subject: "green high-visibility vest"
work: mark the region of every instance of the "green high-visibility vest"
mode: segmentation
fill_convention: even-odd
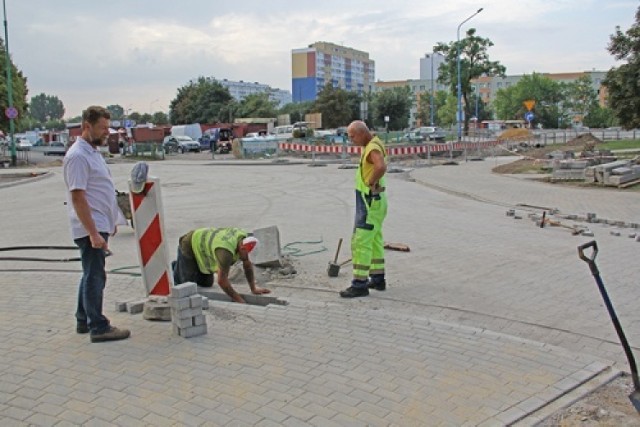
[[[211,227],[194,230],[191,241],[192,249],[200,272],[204,274],[212,274],[216,272],[218,268],[218,261],[215,255],[215,249],[222,248],[228,250],[233,256],[234,263],[238,260],[237,243],[249,235],[245,230],[238,228],[215,228]]]

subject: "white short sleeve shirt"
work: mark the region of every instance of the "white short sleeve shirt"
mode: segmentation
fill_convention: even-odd
[[[63,162],[63,168],[64,178],[67,189],[67,207],[71,228],[72,238],[76,239],[88,236],[89,234],[80,221],[71,201],[71,191],[76,190],[83,190],[90,208],[92,217],[99,232],[111,234],[115,232],[116,225],[122,223],[122,214],[117,205],[115,187],[110,171],[100,151],[92,146],[79,136],[76,141],[67,152]]]

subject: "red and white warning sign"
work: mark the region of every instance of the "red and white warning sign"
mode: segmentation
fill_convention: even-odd
[[[143,282],[148,295],[164,296],[169,295],[173,279],[167,250],[164,229],[159,179],[155,178],[148,178],[142,191],[138,193],[132,191],[132,182],[129,182],[132,213],[142,275]]]

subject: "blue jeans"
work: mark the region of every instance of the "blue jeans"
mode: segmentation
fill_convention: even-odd
[[[103,298],[103,294],[106,282],[105,261],[105,251],[101,248],[92,248],[89,236],[74,240],[80,251],[83,274],[79,284],[76,317],[78,323],[87,323],[90,330],[91,334],[97,334],[105,332],[110,328],[110,321],[102,314]],[[106,242],[109,237],[107,233],[100,233]]]

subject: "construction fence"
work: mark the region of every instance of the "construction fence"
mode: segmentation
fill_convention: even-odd
[[[463,155],[485,157],[489,155],[495,155],[497,146],[502,144],[495,140],[494,141],[442,143],[436,144],[408,144],[387,146],[386,149],[388,157],[419,157],[423,158],[448,156],[457,157]],[[358,156],[361,154],[363,147],[351,145],[320,145],[308,144],[297,142],[280,142],[278,145],[278,154],[327,155]]]

